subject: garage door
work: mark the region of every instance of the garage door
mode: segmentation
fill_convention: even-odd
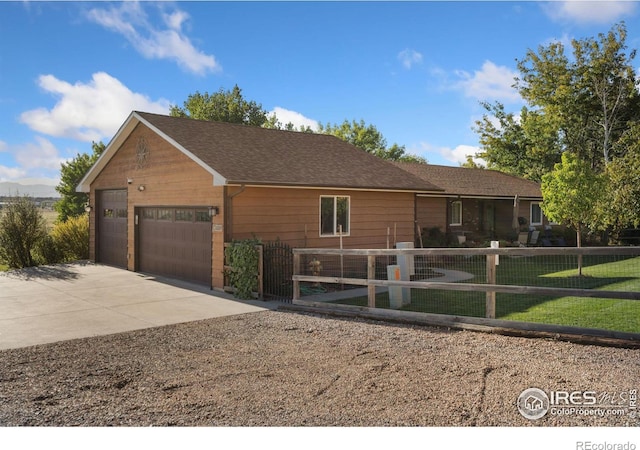
[[[212,225],[208,208],[178,207],[145,207],[137,210],[138,222],[138,271],[172,277],[203,284],[211,286],[212,250]]]
[[[96,260],[102,263],[124,268],[127,267],[127,190],[103,190],[96,192],[97,203],[96,214],[97,233],[96,234],[97,244]]]

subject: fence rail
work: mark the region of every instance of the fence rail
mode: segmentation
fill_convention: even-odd
[[[560,247],[528,248],[509,248],[356,249],[293,249],[293,304],[302,304],[306,302],[302,289],[305,284],[330,285],[333,292],[326,293],[324,301],[383,309],[399,309],[413,312],[440,313],[444,315],[467,316],[558,324],[563,326],[583,328],[602,328],[640,334],[640,257],[640,247]],[[385,265],[392,265],[403,257],[415,258],[416,270],[425,273],[399,279],[386,279]],[[392,308],[390,289],[410,289],[410,304]],[[440,274],[449,272],[470,273],[468,278],[460,280],[442,280]],[[316,262],[323,270],[310,274],[309,260]],[[307,298],[317,304],[322,295]],[[343,269],[345,257],[349,259],[348,270]],[[585,273],[575,271],[579,264]],[[362,291],[357,287],[366,287],[366,295]],[[340,289],[345,284],[349,289]]]

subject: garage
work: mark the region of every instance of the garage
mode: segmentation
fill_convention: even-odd
[[[137,271],[166,276],[211,286],[212,264],[212,225],[209,207],[145,207],[136,209],[137,233]]]
[[[123,268],[127,268],[127,189],[119,190],[104,190],[96,191],[97,204],[96,221],[98,231],[97,236],[97,251],[96,260],[101,263]]]

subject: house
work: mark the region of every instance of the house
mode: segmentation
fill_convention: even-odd
[[[442,189],[424,178],[375,157],[333,136],[266,129],[249,126],[172,117],[133,111],[76,189],[89,194],[90,228],[90,259],[131,270],[184,279],[217,288],[223,288],[224,243],[256,236],[264,241],[279,239],[295,247],[384,248],[397,242],[414,241],[416,194],[427,200],[443,195]]]
[[[527,230],[532,227],[542,229],[549,224],[540,207],[542,200],[540,185],[535,182],[493,170],[406,163],[393,163],[411,174],[442,188],[442,192],[416,193],[416,222],[422,231],[438,228],[446,235],[459,237],[459,242],[470,240],[502,239],[515,241],[520,230]]]

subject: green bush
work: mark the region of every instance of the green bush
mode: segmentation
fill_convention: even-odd
[[[89,219],[87,213],[76,217],[70,217],[64,222],[57,223],[54,227],[50,234],[55,248],[59,253],[62,261],[84,260],[89,258]]]
[[[55,240],[50,233],[39,242],[35,249],[36,260],[37,264],[53,264],[61,262],[65,259]]]
[[[46,221],[38,208],[29,196],[12,198],[2,210],[0,217],[0,260],[4,261],[10,268],[22,268],[37,265],[36,250],[47,235]]]
[[[248,239],[240,241],[233,241],[231,245],[225,249],[225,258],[229,267],[226,271],[230,285],[234,290],[234,297],[242,299],[253,299],[253,292],[258,291],[259,259],[259,252],[256,246],[261,244],[260,240],[255,239]]]

